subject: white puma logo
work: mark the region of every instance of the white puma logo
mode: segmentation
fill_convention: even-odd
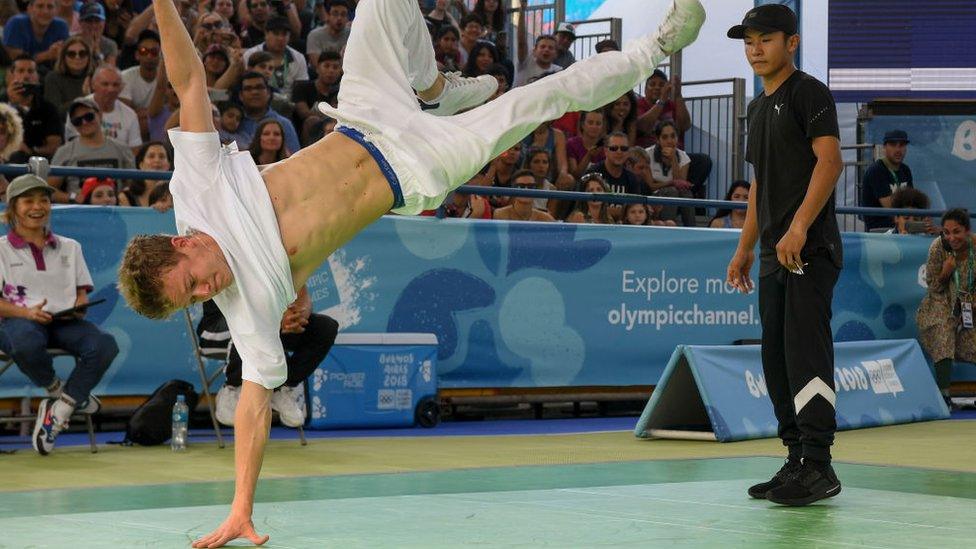
[[[777,104],[779,105],[774,104],[774,108],[778,116],[779,113],[780,115],[780,110],[783,105],[784,104]]]

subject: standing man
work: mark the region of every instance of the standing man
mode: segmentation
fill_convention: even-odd
[[[864,184],[862,188],[861,206],[891,208],[893,199],[891,195],[900,189],[913,187],[913,179],[911,171],[904,161],[910,141],[906,132],[902,130],[892,130],[885,134],[883,140],[884,156],[869,167],[864,174]],[[886,216],[863,216],[866,231],[878,228],[889,228],[895,226],[895,218]]]
[[[794,67],[793,57],[800,43],[795,13],[779,4],[761,6],[747,12],[742,24],[730,28],[727,37],[744,40],[746,57],[765,88],[748,106],[748,138],[746,158],[754,167],[755,178],[738,247],[728,267],[728,282],[745,293],[753,289],[750,274],[756,241],[760,241],[759,306],[762,324],[762,360],[765,379],[779,425],[778,434],[788,449],[788,461],[771,480],[748,488],[748,495],[786,505],[805,505],[838,494],[842,488],[830,464],[830,449],[836,428],[832,333],[830,325],[832,292],[842,266],[842,247],[834,210],[834,187],[842,169],[836,108],[827,86]]]

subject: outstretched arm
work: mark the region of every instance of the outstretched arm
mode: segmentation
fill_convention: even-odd
[[[161,38],[165,66],[168,77],[180,101],[180,126],[183,131],[192,132],[215,132],[212,116],[212,109],[208,94],[206,76],[202,62],[172,0],[153,0],[157,24]]]
[[[242,384],[240,399],[235,414],[235,456],[236,472],[235,495],[230,514],[227,518],[217,529],[193,542],[192,547],[221,547],[233,540],[242,537],[257,545],[261,545],[268,541],[269,535],[261,536],[256,532],[251,518],[253,509],[254,494],[263,459],[264,449],[268,438],[271,420],[270,399],[271,391],[256,383],[246,380]]]

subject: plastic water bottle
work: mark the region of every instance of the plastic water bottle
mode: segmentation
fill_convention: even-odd
[[[172,415],[172,426],[171,449],[176,452],[186,451],[186,448],[189,410],[183,394],[179,394],[173,408]]]

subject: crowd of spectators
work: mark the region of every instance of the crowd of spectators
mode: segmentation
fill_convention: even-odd
[[[0,129],[3,162],[24,163],[30,156],[46,156],[53,165],[161,170],[173,168],[166,130],[178,125],[179,101],[168,82],[150,0],[0,0],[9,7],[3,22],[0,80],[4,90]],[[222,141],[249,152],[260,166],[280,161],[334,130],[335,122],[318,111],[318,103],[337,104],[342,75],[342,57],[358,0],[176,0],[177,8],[203,62],[214,107],[214,120]],[[688,168],[692,160],[683,151],[683,133],[692,126],[678,81],[657,70],[643,86],[643,96],[630,92],[600,110],[570,114],[539,127],[520,144],[489,163],[471,183],[489,186],[627,193],[676,197],[694,196]],[[490,74],[499,80],[498,96],[573,65],[576,27],[560,21],[550,34],[537,36],[531,44],[526,25],[513,26],[514,11],[498,0],[417,0],[426,20],[440,69],[472,76]],[[443,209],[449,215],[545,221],[627,222],[622,208],[608,205],[606,215],[593,215],[588,204],[554,200],[473,199],[463,195],[451,198]],[[77,177],[50,177],[54,202],[164,208],[170,199],[154,180],[83,180]],[[646,224],[695,225],[693,208],[646,208]],[[597,43],[597,51],[620,49],[613,40]],[[585,174],[600,173],[599,183],[588,184]],[[525,1],[515,11],[527,9]]]
[[[3,48],[0,52],[0,161],[22,163],[32,156],[48,157],[53,165],[170,170],[173,163],[166,130],[178,125],[179,101],[167,79],[150,0],[0,0]],[[318,103],[337,104],[342,77],[342,58],[358,0],[176,0],[177,7],[204,63],[214,107],[214,121],[222,140],[250,153],[259,165],[280,161],[334,130],[335,122],[316,109]],[[620,193],[687,198],[702,197],[711,162],[684,150],[684,135],[693,126],[679,79],[656,69],[642,86],[642,94],[629,92],[599,110],[570,113],[540,126],[517,145],[489,163],[470,183],[484,186]],[[577,31],[572,23],[558,21],[553,32],[530,39],[526,25],[512,26],[516,14],[500,0],[417,0],[431,35],[439,68],[472,76],[491,74],[499,80],[498,95],[560,71],[577,61],[572,51]],[[518,200],[502,197],[476,199],[462,194],[451,198],[441,211],[449,216],[631,224],[682,226],[742,227],[742,210],[721,211],[708,222],[693,207],[651,206],[637,209],[608,205],[604,216],[592,204],[552,199]],[[883,156],[865,172],[860,205],[891,207],[901,191],[912,190],[912,173],[904,161],[909,142],[906,132],[895,130],[884,136]],[[77,177],[50,177],[55,202],[167,207],[171,198],[155,180],[114,180],[114,193],[85,191],[86,182]],[[864,216],[866,231],[935,232],[926,218]],[[903,194],[898,204],[921,209],[928,199],[916,191]],[[748,184],[734,183],[725,198],[737,201],[748,197]],[[612,39],[597,42],[594,53],[620,49]],[[524,169],[537,180],[526,186],[513,176]],[[543,215],[524,213],[526,203]]]

